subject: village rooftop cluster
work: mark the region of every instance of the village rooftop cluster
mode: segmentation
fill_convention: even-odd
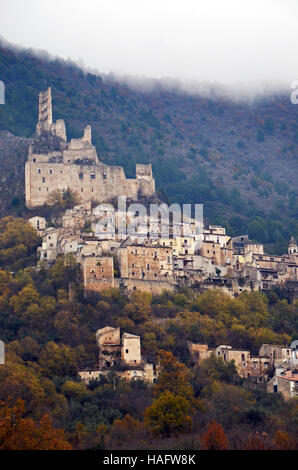
[[[29,222],[38,232],[42,239],[42,245],[39,249],[39,266],[51,266],[60,255],[72,256],[81,267],[85,296],[92,292],[98,293],[111,288],[118,288],[129,295],[135,291],[142,291],[157,295],[165,291],[173,292],[180,287],[188,287],[198,292],[208,289],[218,289],[232,296],[236,296],[245,291],[267,292],[274,286],[286,287],[294,299],[298,297],[298,245],[292,236],[289,242],[288,252],[282,255],[265,254],[263,245],[250,240],[246,234],[231,238],[226,233],[225,228],[214,225],[204,226],[201,205],[196,216],[192,219],[190,211],[184,219],[175,218],[179,208],[166,220],[158,210],[149,216],[138,201],[145,199],[156,201],[155,185],[151,165],[136,165],[136,179],[127,179],[123,168],[106,165],[99,161],[91,139],[91,126],[86,126],[82,139],[72,139],[67,143],[64,120],[52,121],[51,88],[39,94],[39,119],[34,140],[30,146],[25,172],[26,204],[28,208],[37,208],[46,203],[51,193],[70,189],[78,194],[81,203],[68,210],[50,225],[42,216],[30,217]],[[231,346],[221,345],[212,352],[207,345],[189,345],[191,355],[197,362],[213,353],[227,361],[234,359],[239,375],[263,381],[268,377],[267,371],[270,366],[276,367],[275,378],[268,382],[272,390],[282,389],[287,397],[297,394],[297,343],[289,347],[263,345],[258,357],[251,357],[249,351],[234,351]],[[81,371],[84,381],[97,376],[115,366],[119,375],[129,380],[138,377],[153,383],[157,372],[141,357],[140,337],[124,333],[121,340],[119,328],[107,327],[97,332],[99,352],[98,368],[92,371]],[[116,198],[124,205],[118,209],[110,202]],[[135,202],[126,210],[126,198]]]

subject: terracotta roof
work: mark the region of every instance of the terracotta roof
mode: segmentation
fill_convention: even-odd
[[[287,380],[298,382],[298,373],[294,373],[290,370],[288,370],[285,372],[281,375],[280,375],[276,377],[281,378]]]

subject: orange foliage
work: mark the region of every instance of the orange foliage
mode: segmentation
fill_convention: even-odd
[[[228,441],[224,433],[222,425],[212,420],[212,422],[208,424],[208,429],[203,435],[201,439],[202,444],[204,450],[226,450],[228,447]]]
[[[19,399],[13,404],[11,400],[6,403],[0,401],[0,450],[71,450],[71,446],[66,440],[63,429],[53,429],[51,421],[48,415],[44,414],[38,423],[30,418],[24,418],[25,407],[23,400]]]
[[[287,432],[284,432],[280,430],[278,430],[275,435],[274,437],[274,441],[275,447],[279,450],[289,450],[294,449],[294,445],[293,440]]]
[[[268,450],[271,448],[270,447],[266,441],[267,436],[269,436],[265,433],[263,433],[260,437],[258,432],[256,432],[256,436],[250,437],[249,438],[245,446],[244,445],[244,450]]]
[[[130,442],[134,440],[139,440],[143,437],[146,432],[144,425],[139,421],[135,419],[128,414],[127,413],[123,419],[117,419],[114,421],[109,434],[109,440],[110,444],[114,445],[119,446],[126,442]]]

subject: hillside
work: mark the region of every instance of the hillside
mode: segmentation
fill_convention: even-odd
[[[52,86],[54,120],[61,117],[66,123],[68,138],[81,136],[84,126],[91,123],[94,141],[100,160],[106,163],[123,165],[127,176],[134,176],[135,163],[152,162],[157,185],[161,196],[170,202],[187,203],[203,203],[206,222],[224,225],[230,235],[247,232],[251,238],[266,243],[269,251],[281,252],[286,250],[290,235],[298,236],[298,201],[297,197],[298,177],[298,134],[297,107],[290,103],[289,95],[273,96],[248,103],[241,103],[217,97],[211,98],[183,93],[175,89],[157,85],[146,91],[131,87],[113,78],[85,73],[77,66],[68,62],[37,57],[26,51],[16,51],[6,46],[0,46],[0,78],[6,84],[6,104],[0,106],[0,176],[1,216],[12,212],[20,214],[24,213],[24,163],[29,142],[34,133],[37,120],[37,99],[39,91]]]
[[[143,449],[168,450],[173,449],[193,451],[210,448],[202,442],[210,423],[216,422],[224,438],[221,447],[214,447],[214,437],[211,449],[297,450],[297,397],[289,398],[286,385],[276,393],[266,393],[266,384],[276,369],[272,363],[276,354],[290,349],[278,345],[289,345],[297,336],[298,327],[297,303],[288,303],[280,289],[274,289],[267,295],[256,292],[243,292],[235,298],[213,289],[197,294],[191,289],[181,289],[173,293],[164,291],[159,297],[138,290],[129,297],[117,289],[108,289],[90,296],[84,295],[80,266],[67,257],[60,256],[54,265],[48,269],[32,267],[40,240],[33,228],[22,218],[7,217],[0,220],[0,337],[5,343],[5,365],[0,365],[0,450],[92,450],[97,457],[100,450],[125,451]],[[132,342],[122,344],[121,352],[137,339],[138,349],[130,347],[130,357],[136,358],[139,350],[144,361],[137,366],[136,362],[124,363],[117,344],[96,343],[101,334],[111,334],[111,326]],[[231,351],[233,360],[222,355],[202,356],[193,354],[196,346],[205,346],[218,351]],[[144,370],[145,363],[153,371],[153,366],[158,364],[156,381],[136,374]],[[102,356],[110,357],[112,347],[112,362],[102,366]],[[80,379],[88,374],[95,373],[89,382]],[[268,357],[260,357],[265,343]],[[267,348],[271,343],[274,353],[270,356]],[[268,385],[273,389],[272,380]]]

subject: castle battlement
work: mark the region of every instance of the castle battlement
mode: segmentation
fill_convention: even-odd
[[[92,200],[100,202],[105,201],[117,196],[124,196],[136,200],[140,197],[148,197],[155,194],[155,181],[153,177],[151,164],[146,165],[142,164],[136,165],[136,179],[127,179],[123,167],[119,166],[109,166],[99,161],[95,147],[92,143],[92,134],[90,124],[85,128],[82,138],[72,139],[67,143],[65,123],[62,119],[52,122],[52,106],[51,87],[49,89],[39,94],[39,119],[37,124],[35,138],[30,146],[25,168],[25,183],[26,203],[27,207],[41,206],[46,203],[51,192],[58,190],[62,191],[69,188],[77,193],[82,203]]]

